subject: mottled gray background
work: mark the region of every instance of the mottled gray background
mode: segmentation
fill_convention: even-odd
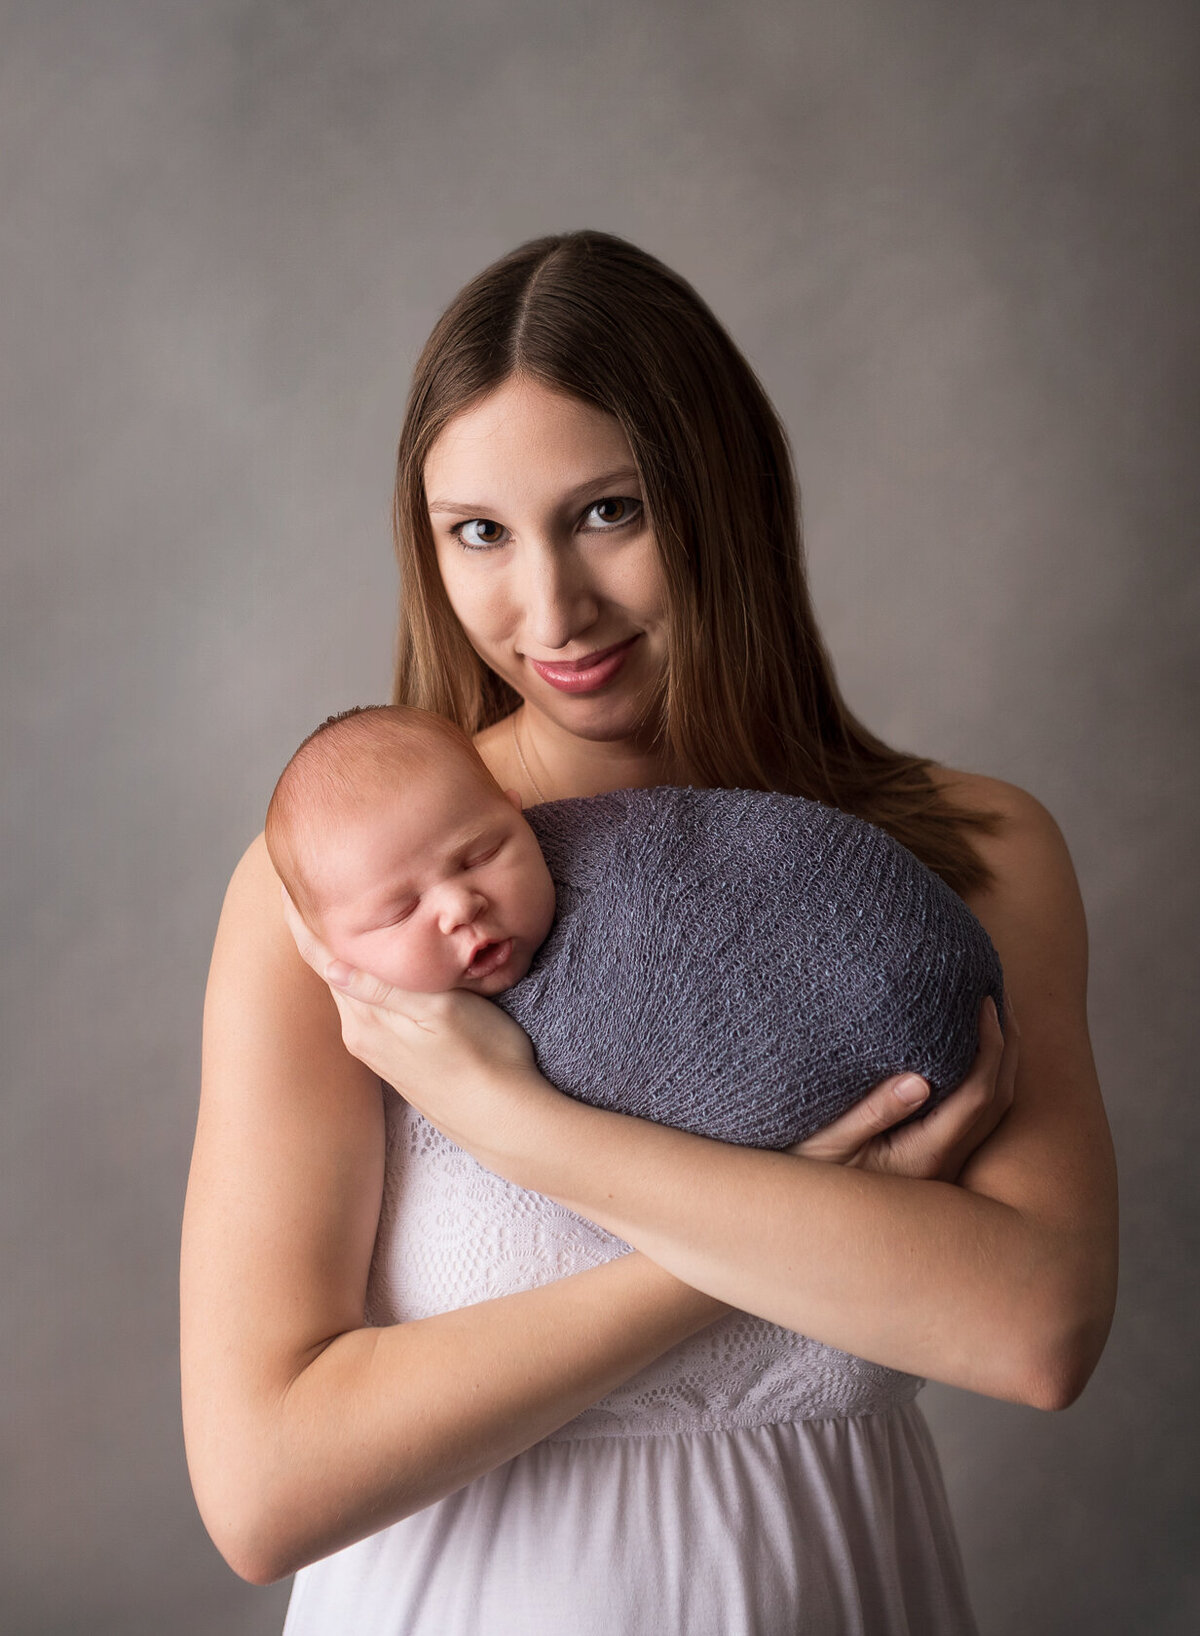
[[[1075,855],[1093,930],[1093,1026],[1123,1177],[1123,1286],[1113,1340],[1083,1400],[1058,1417],[932,1387],[927,1393],[986,1636],[1192,1632],[1200,1621],[1192,1403],[1197,1387],[1195,1042],[1189,1035],[1196,901],[1195,677],[1198,353],[1197,10],[1192,0],[848,0],[606,4],[221,0],[28,0],[0,10],[4,825],[4,1620],[23,1636],[277,1632],[287,1591],[239,1583],[208,1543],[189,1496],[178,1423],[175,1290],[178,1229],[196,1099],[200,994],[223,886],[295,741],[328,711],[387,693],[394,585],[386,525],[392,452],[412,360],[435,316],[467,275],[530,235],[591,224],[640,241],[697,283],[763,375],[793,435],[805,497],[816,600],[851,701],[890,740],[1027,786],[1057,814]]]

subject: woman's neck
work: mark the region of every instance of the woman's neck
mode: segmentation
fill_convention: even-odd
[[[518,762],[539,799],[545,801],[602,794],[620,788],[648,788],[673,782],[669,758],[656,748],[637,739],[595,740],[578,737],[535,709],[524,704],[509,721]]]

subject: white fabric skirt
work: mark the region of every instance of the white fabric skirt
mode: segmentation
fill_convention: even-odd
[[[820,1636],[975,1636],[963,1571],[934,1445],[915,1401],[879,1413],[778,1423],[728,1430],[544,1441],[444,1500],[297,1574],[284,1636]]]

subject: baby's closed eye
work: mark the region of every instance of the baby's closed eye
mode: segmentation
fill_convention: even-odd
[[[469,869],[478,867],[496,857],[502,846],[503,842],[497,842],[464,860],[464,867]]]
[[[375,929],[387,929],[403,923],[411,917],[417,907],[419,900],[415,898],[407,901],[395,909],[387,913],[379,922]]]

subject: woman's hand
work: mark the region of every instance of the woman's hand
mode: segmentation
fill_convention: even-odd
[[[525,1032],[497,1006],[471,992],[419,993],[398,989],[335,959],[303,921],[284,889],[283,915],[303,959],[328,985],[341,1019],[342,1040],[348,1052],[363,1062],[457,1144],[479,1155],[513,1118],[529,1113],[538,1102],[561,1095],[537,1073],[531,1044]]]
[[[989,997],[981,1007],[979,1051],[967,1078],[926,1117],[893,1130],[928,1097],[928,1085],[915,1075],[895,1075],[877,1085],[864,1099],[827,1127],[786,1151],[814,1159],[916,1179],[956,1180],[970,1156],[996,1128],[1012,1104],[1019,1048],[1019,1032],[1011,1004],[1006,995],[1005,1030],[1001,1031],[994,1003]]]

